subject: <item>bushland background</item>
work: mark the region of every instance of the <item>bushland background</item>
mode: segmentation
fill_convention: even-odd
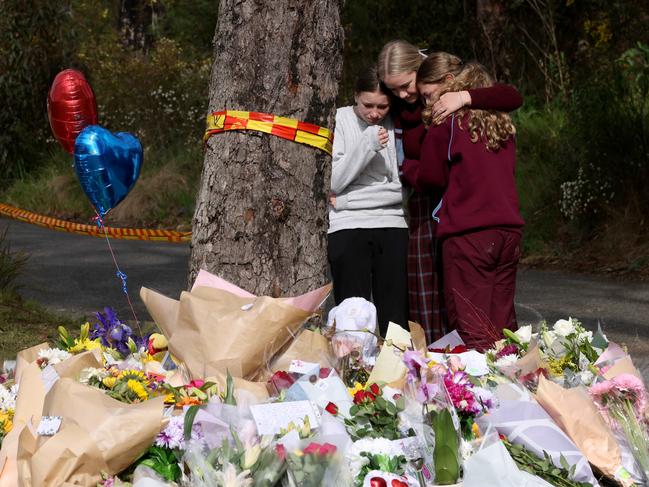
[[[524,262],[530,265],[557,266],[585,271],[649,277],[649,224],[645,217],[649,209],[649,32],[649,3],[628,0],[468,0],[447,2],[367,0],[346,0],[344,9],[345,45],[344,70],[339,105],[352,103],[352,84],[358,68],[374,61],[383,43],[400,37],[429,50],[445,50],[484,63],[500,81],[515,84],[525,97],[525,105],[513,115],[518,130],[518,187],[526,225],[524,239]],[[190,230],[202,160],[201,140],[207,106],[214,31],[217,19],[218,2],[203,0],[1,0],[0,11],[0,202],[69,220],[88,222],[94,212],[76,182],[71,159],[52,137],[47,120],[46,97],[53,78],[60,70],[71,67],[83,71],[93,88],[98,103],[99,123],[112,131],[131,131],[141,139],[146,153],[141,178],[127,198],[106,217],[109,225]]]

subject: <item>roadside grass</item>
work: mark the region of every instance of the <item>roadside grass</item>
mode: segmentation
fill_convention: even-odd
[[[13,251],[7,239],[7,231],[0,232],[0,359],[14,359],[18,351],[48,340],[55,339],[58,325],[69,326],[83,319],[83,317],[50,312],[36,303],[23,300],[20,295],[20,288],[17,281],[29,258],[27,254]]]
[[[129,195],[105,217],[106,225],[118,226],[160,228],[186,230],[190,228],[202,166],[202,151],[200,143],[190,145],[180,144],[170,147],[145,149],[141,175]],[[72,156],[59,149],[54,151],[49,159],[39,171],[16,182],[0,196],[0,201],[27,210],[72,221],[89,223],[94,215],[94,210],[79,185],[74,170]]]
[[[17,293],[1,293],[0,298],[0,360],[13,360],[18,352],[26,348],[48,341],[53,347],[58,337],[57,326],[64,326],[72,333],[78,333],[80,325],[89,319],[82,315],[55,313],[47,310],[37,303],[23,300]]]

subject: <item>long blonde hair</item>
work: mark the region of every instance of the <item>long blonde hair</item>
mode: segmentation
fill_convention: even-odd
[[[417,83],[444,83],[443,93],[491,86],[495,83],[484,66],[476,62],[465,63],[458,57],[445,52],[436,52],[429,55],[421,64],[417,73]],[[493,110],[480,110],[463,108],[457,112],[458,126],[462,128],[463,115],[469,114],[467,121],[468,129],[472,142],[484,141],[487,149],[495,151],[502,147],[507,140],[515,134],[516,130],[508,114]],[[428,126],[432,121],[432,107],[426,107],[422,112],[422,118]],[[447,75],[452,75],[452,79],[446,79]]]
[[[416,46],[404,40],[394,40],[385,44],[379,55],[377,65],[379,77],[383,81],[386,76],[404,73],[416,72],[422,63],[424,57]]]

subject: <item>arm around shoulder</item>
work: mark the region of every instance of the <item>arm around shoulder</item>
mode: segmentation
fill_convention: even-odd
[[[471,100],[470,107],[475,109],[490,110],[494,110],[508,112],[515,110],[521,107],[523,103],[523,99],[521,94],[514,86],[496,83],[492,86],[484,88],[477,88],[468,90]]]

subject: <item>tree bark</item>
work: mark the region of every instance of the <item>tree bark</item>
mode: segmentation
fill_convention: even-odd
[[[207,143],[203,170],[193,223],[189,283],[201,268],[217,274],[254,293],[274,296],[299,294],[323,284],[327,274],[326,243],[327,195],[330,173],[330,156],[318,149],[262,133],[250,131],[231,131],[212,136]],[[214,42],[214,60],[211,79],[209,111],[236,110],[263,112],[297,119],[332,129],[335,115],[335,104],[342,67],[343,32],[340,17],[343,0],[221,0]]]

